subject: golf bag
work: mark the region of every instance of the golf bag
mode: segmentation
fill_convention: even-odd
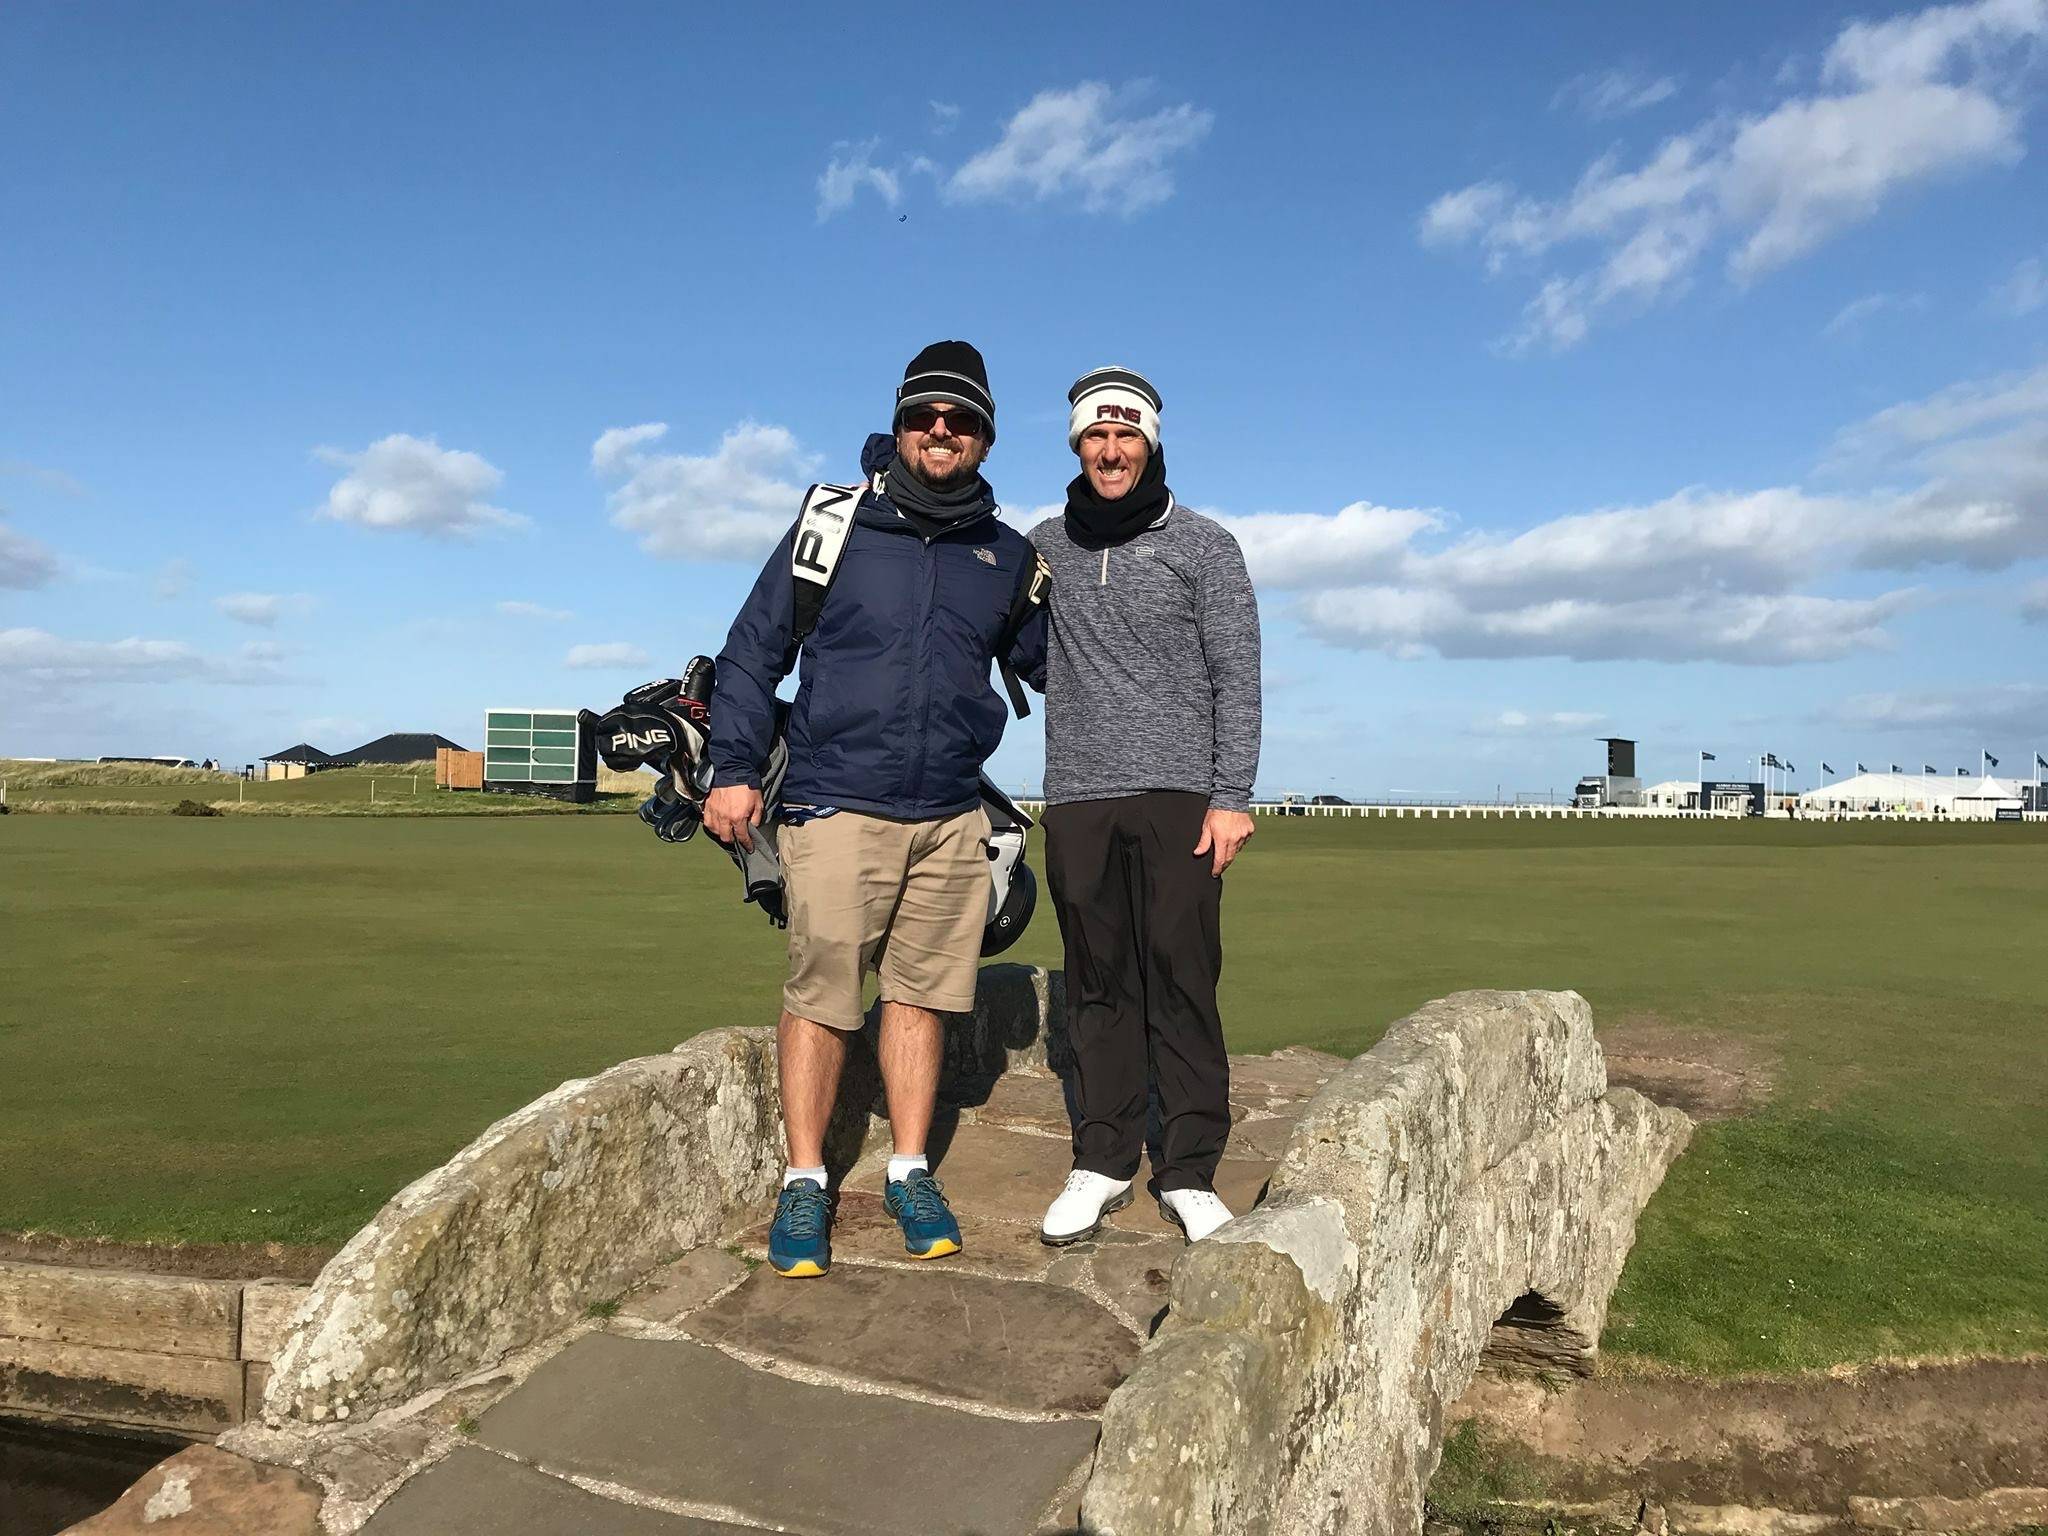
[[[639,815],[665,842],[688,842],[702,823],[703,804],[715,777],[707,755],[716,663],[708,656],[693,657],[681,679],[663,679],[634,688],[618,706],[592,721],[597,750],[608,766],[620,772],[652,767],[659,776],[654,792],[640,807]],[[1031,819],[984,776],[980,781],[982,804],[992,825],[989,846],[991,886],[981,951],[984,958],[1004,952],[1024,931],[1035,907],[1037,880],[1022,856]],[[757,904],[777,927],[788,926],[776,832],[781,822],[780,793],[788,759],[786,736],[787,704],[778,700],[773,745],[762,775],[763,822],[751,831],[752,849],[714,839],[741,871],[745,901]]]

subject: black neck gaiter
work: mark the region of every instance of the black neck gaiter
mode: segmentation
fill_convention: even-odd
[[[885,488],[890,503],[924,538],[932,539],[994,512],[996,504],[992,489],[979,473],[961,477],[956,484],[942,489],[929,486],[897,459],[890,464],[885,474]]]
[[[1121,498],[1106,501],[1095,492],[1084,472],[1069,483],[1064,523],[1071,539],[1085,549],[1097,550],[1122,544],[1158,520],[1172,504],[1172,494],[1166,484],[1163,447],[1153,452],[1137,483]]]

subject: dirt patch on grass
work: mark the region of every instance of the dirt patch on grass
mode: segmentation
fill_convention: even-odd
[[[1770,1097],[1778,1082],[1779,1058],[1752,1040],[1711,1031],[1673,1026],[1651,1013],[1626,1016],[1615,1026],[1599,1031],[1610,1085],[1630,1087],[1656,1103],[1677,1107],[1699,1121],[1723,1120],[1751,1113]]]
[[[1561,1504],[1633,1510],[1639,1502],[1793,1512],[1832,1517],[1870,1516],[1867,1500],[1960,1500],[2001,1506],[1995,1491],[2048,1489],[2048,1359],[1989,1360],[1877,1366],[1783,1379],[1680,1380],[1595,1378],[1562,1387],[1482,1376],[1448,1417],[1451,1423],[1475,1420],[1489,1438],[1536,1462],[1550,1497]]]
[[[149,1244],[60,1237],[34,1233],[0,1233],[0,1260],[43,1263],[81,1268],[133,1270],[206,1279],[242,1280],[277,1278],[309,1283],[337,1250],[336,1246],[270,1243],[228,1244]]]

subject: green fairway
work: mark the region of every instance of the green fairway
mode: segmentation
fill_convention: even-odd
[[[1686,1369],[1790,1368],[1881,1356],[2048,1350],[2048,943],[2048,829],[2033,826],[1637,821],[1265,820],[1226,892],[1225,1010],[1234,1051],[1303,1043],[1353,1055],[1420,1001],[1465,987],[1572,987],[1588,996],[1604,1029],[1643,1018],[1738,1036],[1782,1061],[1776,1095],[1754,1116],[1704,1127],[1647,1214],[1608,1329],[1611,1354]],[[0,1227],[140,1239],[340,1241],[393,1192],[503,1114],[556,1084],[718,1025],[772,1021],[782,963],[780,937],[737,899],[737,874],[710,846],[667,847],[629,817],[231,818],[12,816],[0,831]],[[1057,965],[1057,931],[1045,906],[1011,958]]]

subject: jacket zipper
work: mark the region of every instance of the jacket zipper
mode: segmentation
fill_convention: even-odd
[[[1108,555],[1108,548],[1106,545],[1101,552],[1101,571],[1098,586],[1106,586]]]
[[[907,796],[914,803],[922,791],[929,744],[929,690],[926,663],[932,649],[932,636],[928,633],[935,592],[936,563],[931,539],[920,539],[921,572],[914,632],[918,637],[913,674],[912,718],[917,724],[917,737],[910,766],[912,771]]]

